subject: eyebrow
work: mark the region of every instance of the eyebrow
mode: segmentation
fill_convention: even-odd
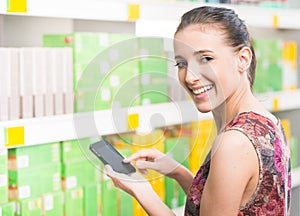
[[[194,56],[197,55],[205,53],[213,53],[213,51],[208,49],[204,49],[206,50],[202,50],[194,51],[193,54]],[[183,59],[185,58],[180,55],[178,55],[174,57],[176,58],[174,59]]]

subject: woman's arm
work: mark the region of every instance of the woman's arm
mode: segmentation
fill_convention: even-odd
[[[179,165],[174,171],[168,175],[167,176],[176,180],[182,188],[187,196],[189,193],[189,189],[191,185],[194,178],[194,177],[190,170],[189,170],[185,167],[183,165]]]
[[[137,173],[133,173],[128,175],[123,174],[114,172],[112,168],[108,165],[106,165],[105,168],[106,173],[112,180],[115,186],[121,189],[134,197],[140,204],[147,213],[148,215],[153,216],[162,216],[160,215],[169,216],[173,216],[175,215],[162,201],[152,188],[151,184],[141,175]]]
[[[217,137],[214,147],[211,160],[210,171],[202,194],[200,208],[200,215],[211,216],[228,216],[237,215],[239,210],[240,206],[245,204],[249,199],[255,190],[258,180],[259,166],[257,154],[252,144],[246,136],[240,132],[233,130],[232,131],[228,131]],[[254,183],[252,188],[250,187],[250,193],[245,197],[245,191],[249,191],[249,187],[247,187],[251,179]]]

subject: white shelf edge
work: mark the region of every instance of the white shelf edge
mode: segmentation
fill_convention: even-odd
[[[153,127],[160,127],[178,124],[182,124],[198,120],[212,117],[210,113],[206,114],[200,114],[195,108],[192,101],[182,101],[182,102],[158,104],[127,108],[123,108],[91,112],[37,118],[16,120],[0,122],[0,148],[6,147],[4,141],[6,127],[7,128],[24,127],[24,144],[16,145],[17,147],[41,144],[88,137],[92,137],[129,132],[127,119],[129,114],[138,114],[139,118],[139,126],[135,131],[149,131]],[[12,148],[16,146],[10,146],[6,148]]]
[[[289,91],[271,92],[264,93],[262,94],[258,94],[257,97],[259,100],[268,110],[276,112],[277,111],[286,111],[296,109],[300,109],[300,89],[296,89],[298,90]]]
[[[57,18],[80,19],[98,20],[117,21],[128,21],[128,6],[127,2],[121,1],[107,1],[91,0],[87,1],[79,0],[53,0],[49,1],[33,0],[27,0],[27,10],[25,13],[21,12],[7,12],[3,10],[0,10],[0,14],[9,15],[18,15],[33,16],[42,17]]]
[[[214,4],[190,2],[157,1],[153,0],[145,1],[119,1],[107,1],[91,0],[87,1],[79,0],[54,0],[50,1],[32,0],[27,0],[27,13],[16,13],[6,12],[6,3],[0,3],[1,7],[0,14],[9,15],[16,15],[35,16],[57,18],[82,19],[93,20],[122,21],[128,21],[128,4],[139,4],[139,19],[146,20],[151,20],[170,21],[179,22],[179,19],[183,13],[193,8],[204,5],[211,5],[233,8],[248,25],[256,27],[292,29],[300,29],[300,22],[298,16],[300,9],[288,8],[269,8],[254,6],[222,4]],[[273,18],[277,16],[277,20]]]
[[[211,113],[204,114],[197,111],[192,101],[187,101],[173,102],[125,108],[115,108],[108,110],[55,116],[7,121],[0,122],[0,148],[5,146],[4,140],[6,128],[24,127],[24,146],[40,144],[80,138],[91,137],[129,132],[128,125],[128,115],[134,114],[138,114],[138,127],[134,130],[140,132],[148,131],[154,128],[186,123],[202,119],[213,118]],[[259,97],[267,109],[274,112],[274,98],[278,100],[277,104],[280,109],[275,111],[296,109],[300,109],[300,90],[295,91],[281,92],[276,92],[259,95]]]
[[[291,181],[292,185],[292,188],[295,188],[300,186],[300,167],[299,167],[292,169],[292,175],[291,179],[292,177],[292,183]]]

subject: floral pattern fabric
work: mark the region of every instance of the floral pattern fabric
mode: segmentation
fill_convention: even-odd
[[[260,169],[258,185],[255,192],[247,203],[239,208],[238,216],[288,216],[290,212],[291,184],[291,175],[290,154],[286,139],[280,122],[276,125],[269,119],[259,114],[252,112],[246,112],[240,114],[225,126],[225,131],[232,130],[237,130],[246,135],[253,145],[258,155]],[[187,197],[185,209],[185,216],[199,216],[201,198],[210,167],[210,154],[209,154],[196,175],[190,188],[190,195]]]

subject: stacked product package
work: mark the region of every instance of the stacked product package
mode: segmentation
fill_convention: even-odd
[[[282,91],[293,90],[297,89],[298,84],[297,81],[298,72],[297,71],[297,44],[292,41],[286,41],[275,39],[254,39],[254,47],[256,52],[257,60],[256,75],[255,82],[253,87],[254,93],[261,93],[273,91]]]
[[[53,215],[54,213],[58,215],[62,213],[63,205],[63,195],[61,191],[61,174],[60,151],[59,143],[51,143],[47,144],[20,148],[9,149],[8,158],[9,200],[16,202],[16,215],[20,216],[27,215],[35,216],[46,215]]]
[[[14,206],[15,206],[13,202],[9,202],[8,197],[8,154],[7,149],[2,148],[2,150],[0,147],[0,215],[14,216]]]
[[[72,82],[73,72],[72,54],[71,49],[63,48],[58,49],[34,48],[0,48],[0,121],[9,120],[13,120],[21,118],[27,118],[73,113],[73,88]]]
[[[168,102],[168,61],[163,47],[164,43],[162,38],[137,38],[133,35],[129,34],[93,33],[80,32],[67,35],[44,35],[44,47],[71,47],[73,50],[74,72],[74,91],[76,96],[75,107],[75,112],[83,112],[97,110],[109,109],[113,107],[127,107],[137,105],[141,105]]]

